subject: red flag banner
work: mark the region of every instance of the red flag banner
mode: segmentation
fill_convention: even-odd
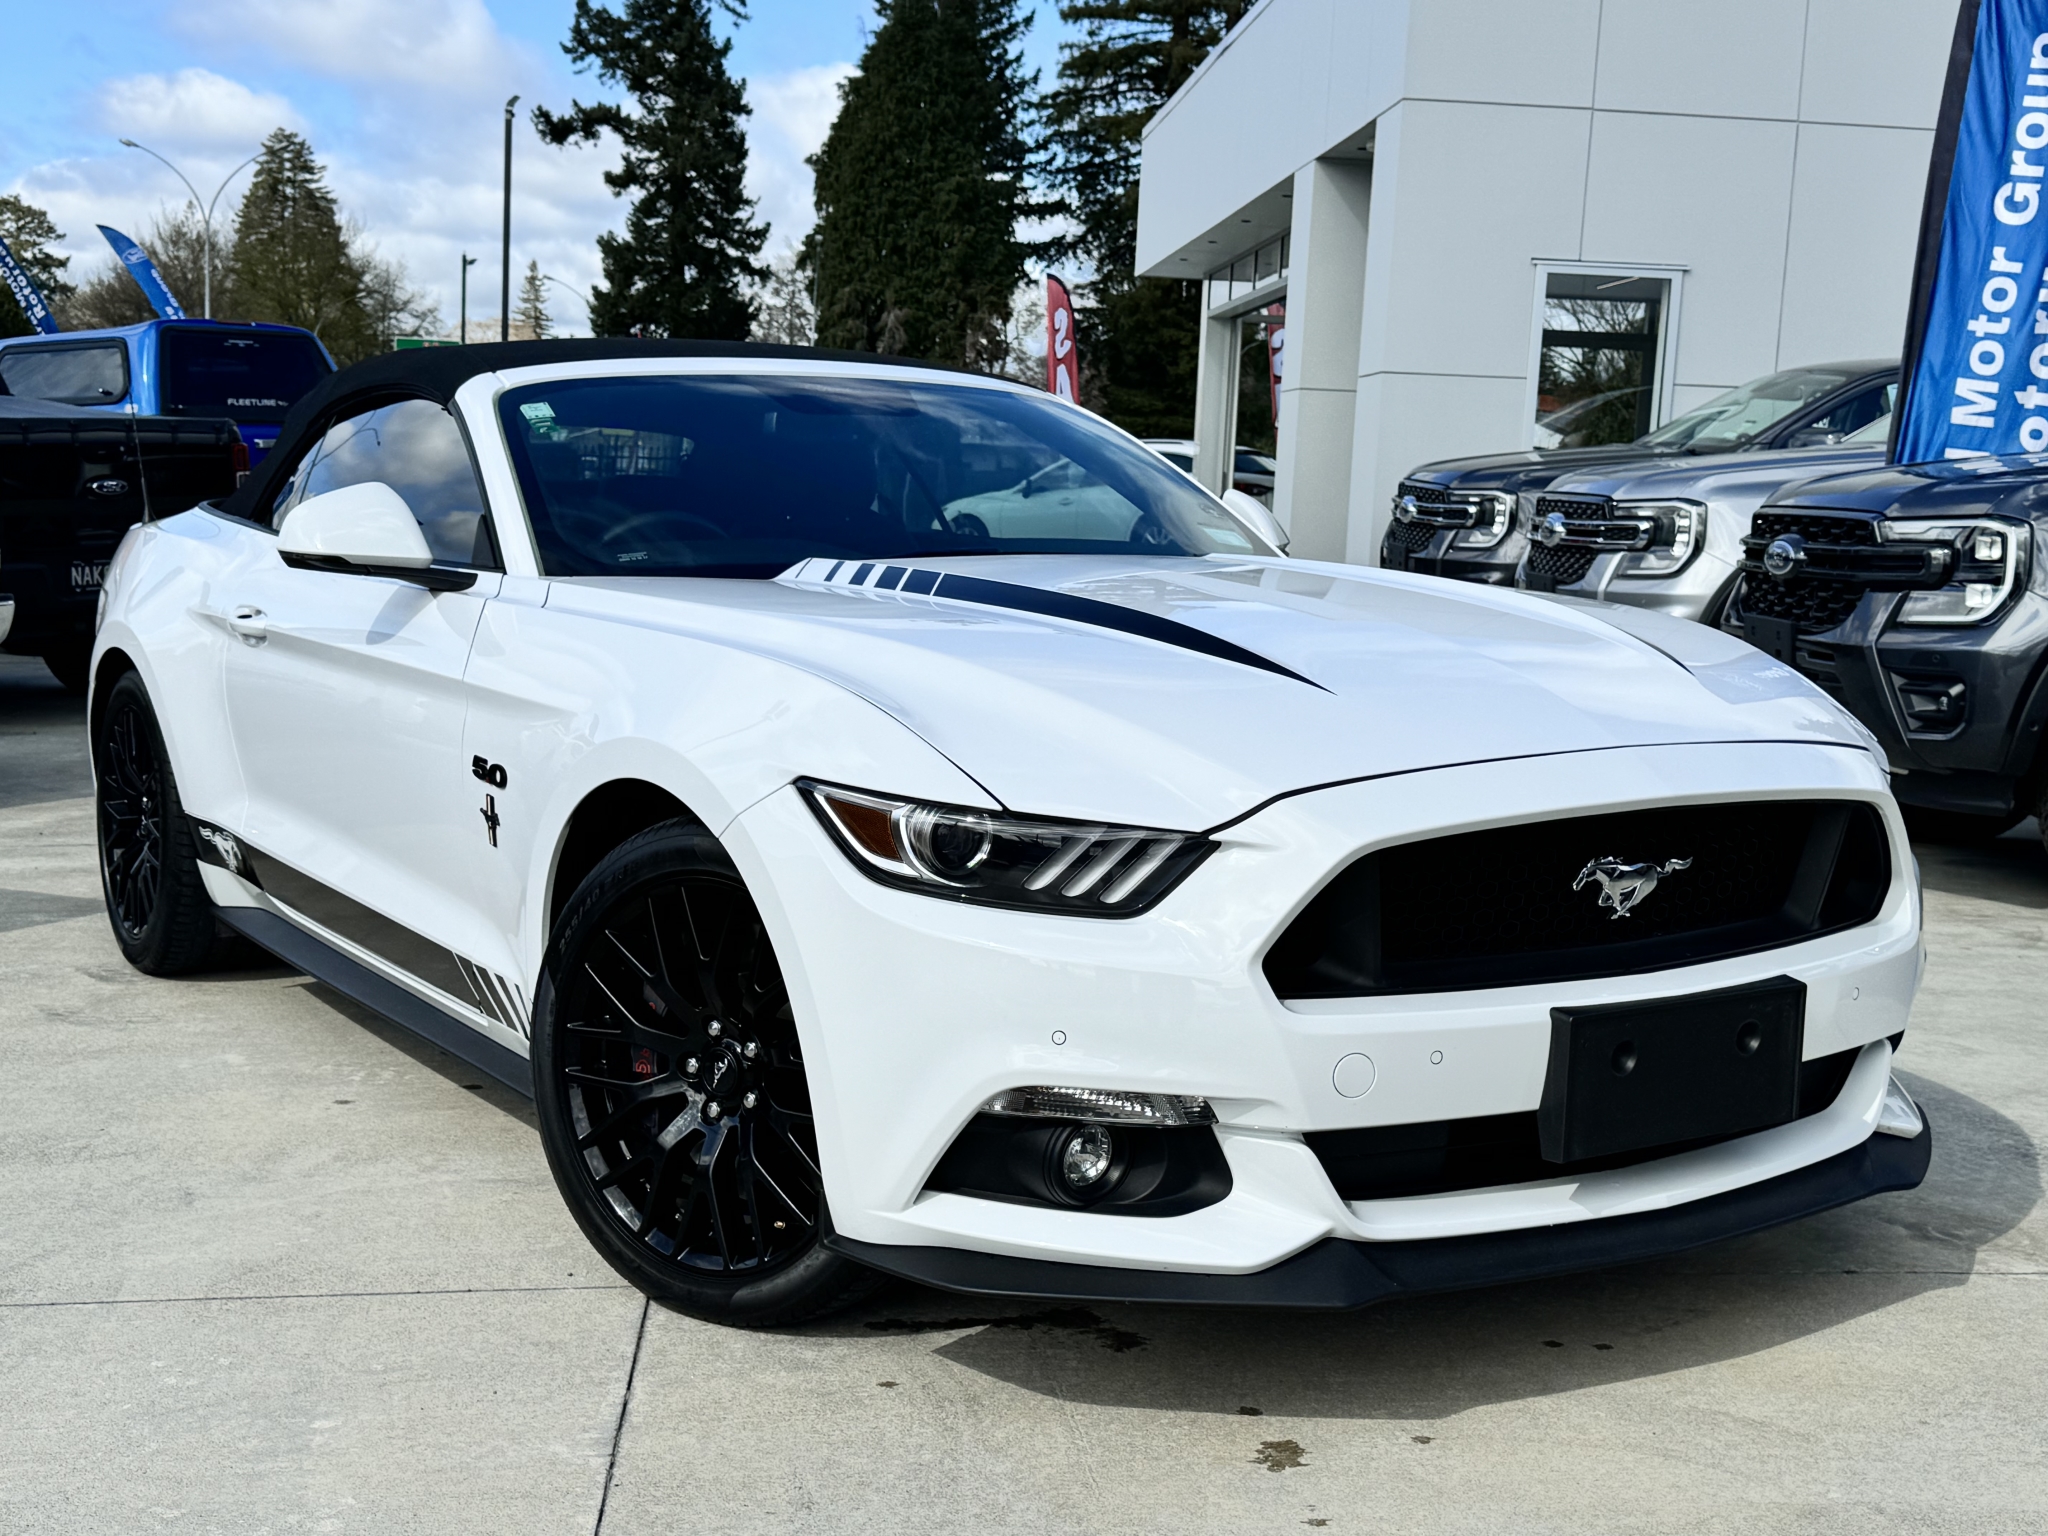
[[[1284,375],[1285,304],[1275,304],[1267,307],[1267,334],[1272,415],[1276,426],[1279,420],[1281,391]]]
[[[1047,389],[1065,400],[1078,402],[1078,356],[1075,343],[1074,316],[1070,296],[1063,282],[1048,273],[1046,306],[1048,328]]]

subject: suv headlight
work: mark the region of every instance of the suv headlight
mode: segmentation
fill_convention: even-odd
[[[1614,517],[1646,521],[1652,524],[1648,548],[1624,554],[1616,573],[1623,577],[1667,576],[1684,568],[1704,541],[1707,511],[1704,505],[1688,501],[1615,503]]]
[[[1966,625],[1988,621],[2006,606],[2021,578],[2029,542],[2029,530],[2025,525],[2000,521],[1898,520],[1879,523],[1879,536],[1886,541],[1939,543],[1952,549],[1948,582],[1937,590],[1908,593],[1896,614],[1897,623],[1917,625]]]
[[[1473,525],[1456,533],[1452,547],[1466,549],[1486,549],[1496,547],[1513,527],[1519,498],[1508,492],[1453,493],[1450,499],[1453,505],[1471,508],[1474,518]]]
[[[946,899],[1003,907],[1101,917],[1135,916],[1159,900],[1217,846],[1201,835],[1166,830],[1026,818],[971,808],[928,804],[801,779],[797,786],[827,829],[860,870],[881,883]]]

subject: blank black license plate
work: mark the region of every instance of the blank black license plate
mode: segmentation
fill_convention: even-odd
[[[1787,1122],[1796,1116],[1805,995],[1804,983],[1783,977],[1750,986],[1674,999],[1552,1011],[1551,1051],[1539,1119],[1542,1156],[1550,1162],[1571,1163],[1752,1132]]]
[[[1745,615],[1743,619],[1744,637],[1752,645],[1778,660],[1796,666],[1796,653],[1797,628],[1794,621],[1777,617],[1761,615]]]

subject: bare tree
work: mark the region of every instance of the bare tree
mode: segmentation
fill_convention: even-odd
[[[799,265],[798,252],[791,246],[771,263],[767,278],[754,290],[755,319],[748,338],[757,342],[804,346],[815,345],[816,313],[812,297],[812,275]]]

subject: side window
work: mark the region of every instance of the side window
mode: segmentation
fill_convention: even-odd
[[[110,343],[21,346],[0,351],[0,378],[12,395],[83,405],[107,405],[123,400],[128,391],[126,347],[116,340]]]
[[[412,509],[436,562],[489,569],[500,568],[480,490],[462,434],[448,411],[428,401],[406,400],[374,409],[333,425],[290,475],[274,504],[273,525],[281,525],[291,508],[309,497],[363,482],[382,481],[400,494]]]
[[[1822,443],[1839,441],[1888,413],[1892,407],[1897,388],[1895,382],[1872,386],[1836,403],[1824,414],[1800,429],[1796,436],[1801,442]]]

